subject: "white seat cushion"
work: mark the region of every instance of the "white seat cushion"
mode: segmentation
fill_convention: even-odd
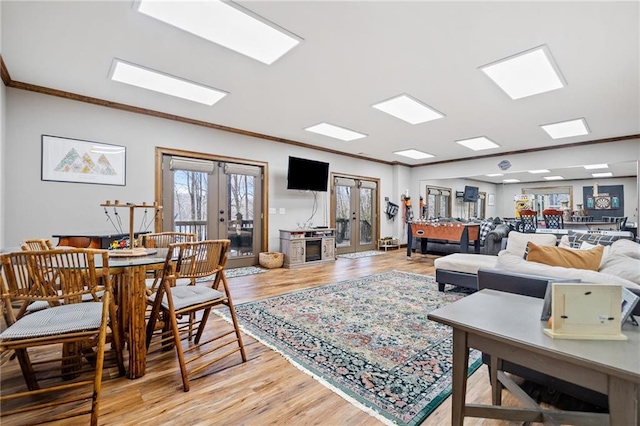
[[[171,290],[175,309],[179,310],[186,307],[214,300],[223,298],[225,297],[224,293],[205,286],[190,285],[186,286],[173,287]],[[166,294],[164,294],[162,304],[163,309],[168,309]],[[154,302],[156,294],[152,294],[149,299]]]
[[[477,254],[459,253],[454,253],[434,260],[434,265],[436,269],[444,270],[448,270],[473,274],[477,274],[478,269],[483,268],[494,268],[497,261],[497,256]]]
[[[528,243],[530,241],[539,246],[555,246],[557,243],[557,239],[555,235],[551,234],[520,233],[512,230],[508,235],[506,250],[507,251],[517,256],[523,257]]]
[[[87,302],[51,307],[30,314],[23,317],[0,334],[0,340],[9,339],[18,339],[57,335],[65,333],[77,331],[96,330],[100,328],[102,317],[102,302]]]

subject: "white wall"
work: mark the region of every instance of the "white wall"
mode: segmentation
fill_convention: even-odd
[[[424,191],[424,182],[448,179],[458,179],[462,176],[473,176],[500,172],[497,164],[503,160],[508,160],[511,164],[510,172],[530,170],[532,164],[542,165],[546,168],[563,168],[605,161],[609,163],[636,161],[640,160],[640,139],[634,139],[625,141],[588,145],[579,147],[565,148],[521,154],[506,155],[502,157],[495,157],[418,167],[412,169],[411,180],[414,184],[412,191]],[[570,182],[579,189],[574,189],[574,204],[577,193],[581,200],[582,194],[582,186],[592,185],[594,181],[586,180],[585,181],[567,181],[518,185],[514,184],[495,185],[496,201],[496,209],[494,215],[512,217],[515,212],[513,200],[515,194],[520,194],[520,189],[524,186],[553,186],[566,185]],[[631,189],[640,185],[640,180],[637,182],[625,181],[625,213],[630,219],[635,216],[637,222],[639,205],[638,192]],[[614,179],[598,179],[599,184],[604,185],[620,184]],[[483,188],[482,184],[472,180],[468,180],[469,184]],[[487,211],[487,216],[491,216]]]
[[[6,93],[6,161],[4,174],[16,183],[6,188],[2,209],[7,230],[0,245],[6,247],[17,246],[24,238],[47,237],[57,233],[112,231],[99,204],[116,199],[126,202],[142,203],[154,201],[154,169],[155,147],[175,148],[269,163],[269,207],[284,208],[285,214],[268,215],[268,250],[279,250],[279,229],[296,227],[296,223],[306,221],[311,214],[313,201],[311,193],[286,190],[286,175],[289,155],[329,162],[331,172],[379,178],[381,183],[381,196],[398,193],[394,181],[396,176],[410,173],[397,170],[408,168],[391,166],[206,128],[15,89],[7,88]],[[97,185],[40,181],[41,134],[43,134],[121,145],[127,147],[127,171],[126,186]],[[316,225],[328,224],[328,193],[319,193],[319,210],[314,219]],[[381,219],[381,235],[396,235],[395,224]]]
[[[522,188],[548,187],[557,186],[571,186],[573,189],[573,206],[569,206],[573,211],[576,207],[576,204],[582,204],[584,209],[583,191],[583,187],[592,187],[596,183],[601,186],[620,185],[624,185],[624,216],[627,216],[629,221],[638,222],[638,193],[636,188],[637,182],[637,178],[620,178],[612,177],[587,180],[573,180],[548,182],[544,183],[539,182],[535,183],[510,184],[502,185],[502,195],[500,199],[500,211],[505,213],[500,216],[511,217],[515,216],[515,206],[514,199],[522,194]]]

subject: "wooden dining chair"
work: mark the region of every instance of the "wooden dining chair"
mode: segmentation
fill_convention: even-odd
[[[172,244],[184,242],[193,242],[197,240],[197,237],[195,233],[172,232],[163,232],[159,233],[150,233],[141,235],[143,239],[142,242],[144,247],[149,248],[157,248],[166,249]],[[156,290],[162,275],[162,267],[150,266],[147,271],[152,275],[146,279],[146,284],[149,294]],[[185,285],[192,284],[191,280],[187,279],[179,279],[174,285]]]
[[[49,421],[90,414],[90,425],[97,425],[102,380],[106,338],[110,334],[120,375],[124,374],[121,338],[116,323],[116,310],[112,294],[107,252],[88,249],[54,249],[50,250],[16,252],[0,255],[1,272],[0,279],[7,327],[0,335],[0,352],[15,351],[28,390],[0,396],[2,417],[32,411],[32,417],[41,421]],[[36,312],[28,312],[27,307],[35,302],[46,302],[50,307]],[[91,400],[90,408],[84,409],[79,402]],[[101,257],[100,271],[96,267],[96,257]],[[87,359],[90,369],[86,368],[82,354]],[[92,387],[90,391],[82,393],[82,388]],[[88,297],[94,301],[80,303]],[[55,269],[58,273],[52,276],[51,269]]]
[[[22,242],[21,247],[22,250],[49,250],[54,249],[53,243],[48,239],[27,239]]]
[[[520,217],[520,232],[527,233],[535,233],[537,228],[538,222],[537,215],[537,211],[524,209],[519,211]]]
[[[228,255],[230,240],[206,240],[197,242],[188,242],[171,244],[166,258],[161,282],[156,292],[149,296],[149,302],[153,306],[147,326],[147,349],[151,344],[155,333],[161,335],[153,342],[165,346],[171,342],[176,350],[182,376],[183,388],[185,392],[189,391],[189,375],[193,375],[214,363],[235,353],[240,351],[242,362],[246,362],[246,355],[231,296],[224,270]],[[224,304],[229,310],[233,325],[233,329],[226,331],[215,330],[212,335],[203,336],[211,308]],[[202,315],[198,315],[197,332],[194,341],[186,339],[184,331],[179,328],[178,319],[187,314],[194,314],[201,311]],[[174,286],[173,282],[179,278],[197,279],[214,275],[214,279],[206,285],[202,283],[197,285]],[[170,326],[161,331],[155,329],[157,321],[164,321]],[[187,365],[195,362],[199,365],[188,369]],[[234,345],[232,349],[227,350],[227,345]]]
[[[544,209],[542,213],[545,223],[545,227],[548,229],[564,229],[564,225],[563,212],[562,210],[554,209]]]

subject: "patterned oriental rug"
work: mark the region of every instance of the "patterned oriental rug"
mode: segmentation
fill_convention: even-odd
[[[383,255],[386,253],[382,251],[368,250],[370,251],[366,251],[351,253],[343,254],[336,256],[339,258],[357,259],[367,257]]]
[[[284,356],[294,365],[315,378],[347,400],[386,423],[411,426],[420,424],[451,393],[452,333],[449,327],[428,320],[427,315],[430,311],[453,302],[466,295],[452,292],[439,292],[433,277],[394,271],[282,295],[260,301],[235,305],[242,330]],[[471,351],[468,373],[475,371],[481,364],[480,352]],[[230,320],[224,311],[216,311],[222,316]]]
[[[267,272],[267,270],[262,268],[253,266],[243,267],[229,269],[225,269],[225,276],[228,278],[232,278],[244,276],[251,275],[259,274]]]

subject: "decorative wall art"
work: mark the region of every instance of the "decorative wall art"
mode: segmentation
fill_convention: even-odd
[[[42,135],[42,151],[41,180],[47,181],[70,182],[126,186],[126,148],[121,146],[46,135]]]

